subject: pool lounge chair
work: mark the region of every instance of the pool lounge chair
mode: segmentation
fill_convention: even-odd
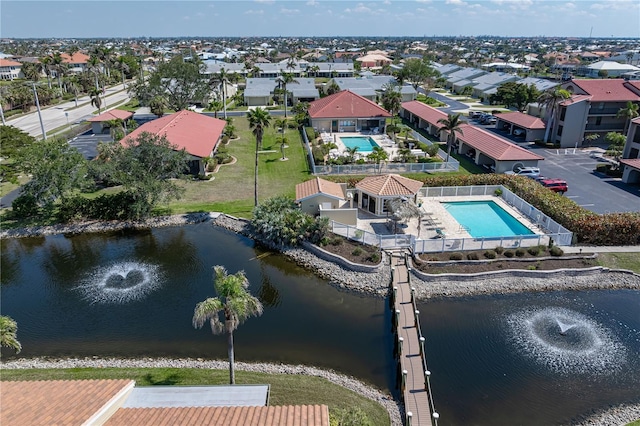
[[[435,230],[437,239],[438,238],[446,238],[446,234],[444,232],[441,228],[436,228]]]

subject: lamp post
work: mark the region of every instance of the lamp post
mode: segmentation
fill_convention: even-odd
[[[42,133],[43,140],[45,140],[46,142],[47,137],[43,121],[38,97],[35,83],[32,83],[33,91],[35,99],[35,102],[37,109],[39,119]]]
[[[71,128],[69,120],[69,114],[70,113],[66,112],[64,113],[66,118],[67,124],[67,125],[69,128],[70,130]]]

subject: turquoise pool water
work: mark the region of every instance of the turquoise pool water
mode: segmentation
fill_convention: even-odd
[[[356,147],[358,148],[357,152],[363,153],[367,153],[372,152],[374,147],[378,147],[379,146],[372,138],[368,137],[360,137],[356,136],[354,137],[340,137],[341,140],[347,148],[351,148]]]
[[[506,211],[493,201],[473,201],[469,202],[452,202],[442,203],[447,210],[454,218],[458,222],[466,228],[471,236],[475,238],[488,237],[509,237],[521,235],[530,235],[535,234]]]

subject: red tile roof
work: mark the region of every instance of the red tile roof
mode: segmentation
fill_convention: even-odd
[[[635,158],[637,159],[620,159],[620,163],[631,167],[636,169],[640,170],[640,158]]]
[[[323,194],[340,199],[344,199],[344,192],[342,186],[337,183],[329,181],[316,177],[316,178],[296,185],[295,189],[296,191],[296,202],[318,194]]]
[[[563,101],[558,104],[562,106],[567,106],[575,103],[593,99],[591,95],[572,95],[570,98]]]
[[[391,117],[391,114],[374,102],[347,90],[339,92],[311,102],[308,109],[309,115],[312,119],[317,118],[356,118],[379,117]]]
[[[592,96],[591,101],[594,102],[601,102],[640,101],[640,96],[634,93],[623,84],[627,81],[623,79],[605,79],[583,80],[579,79],[577,80],[573,80],[568,85],[573,84],[588,94]]]
[[[368,193],[381,196],[392,196],[415,195],[423,185],[422,182],[394,174],[387,174],[389,175],[372,176],[366,177],[356,184],[356,188]]]
[[[226,125],[226,121],[187,110],[183,110],[176,113],[159,118],[144,124],[132,132],[120,141],[125,146],[130,139],[134,139],[143,132],[148,132],[158,136],[166,136],[170,143],[179,149],[184,149],[191,155],[202,158],[210,156],[218,141]]]
[[[75,380],[71,381],[59,380],[57,381],[3,381],[0,386],[2,403],[2,408],[0,412],[0,424],[5,425],[82,425],[110,403],[114,397],[132,388],[136,382],[129,380]]]
[[[438,120],[448,118],[447,114],[437,109],[427,105],[419,101],[415,100],[413,101],[403,102],[401,105],[402,109],[410,112],[438,128],[442,128],[442,124],[438,124]]]
[[[640,92],[640,80],[633,80],[625,83],[625,86],[632,86],[634,89],[629,89],[633,91],[635,89],[636,93],[639,92]]]
[[[544,157],[533,153],[494,134],[485,130],[469,124],[464,124],[460,126],[463,132],[462,135],[457,134],[457,139],[497,161],[512,161],[535,160],[544,160]]]
[[[18,66],[22,66],[22,63],[15,61],[7,59],[0,59],[0,67]]]
[[[81,63],[87,63],[90,58],[89,56],[83,53],[79,52],[75,52],[72,56],[66,53],[63,53],[60,55],[63,60],[64,63],[74,64]]]
[[[509,112],[507,113],[502,113],[495,115],[500,119],[524,128],[529,129],[545,129],[545,124],[540,118],[519,112]]]
[[[161,408],[121,408],[106,422],[104,426],[126,426],[135,425],[172,426],[176,425],[187,426],[215,425],[236,426],[329,426],[329,414],[327,405],[302,405],[298,406],[262,406],[240,407],[183,407]]]
[[[86,121],[93,122],[102,122],[117,119],[127,120],[131,118],[135,113],[129,111],[121,110],[114,109],[101,114],[95,117],[89,119]]]

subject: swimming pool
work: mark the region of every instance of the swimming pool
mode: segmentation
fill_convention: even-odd
[[[523,235],[532,235],[534,233],[496,203],[492,201],[471,201],[467,202],[446,202],[442,204],[445,208],[454,218],[459,223],[466,228],[470,235],[475,238],[488,237],[507,237]]]
[[[350,136],[340,137],[340,138],[343,143],[347,148],[351,148],[356,147],[358,148],[357,152],[362,153],[367,153],[372,152],[374,147],[380,146],[370,137]]]

